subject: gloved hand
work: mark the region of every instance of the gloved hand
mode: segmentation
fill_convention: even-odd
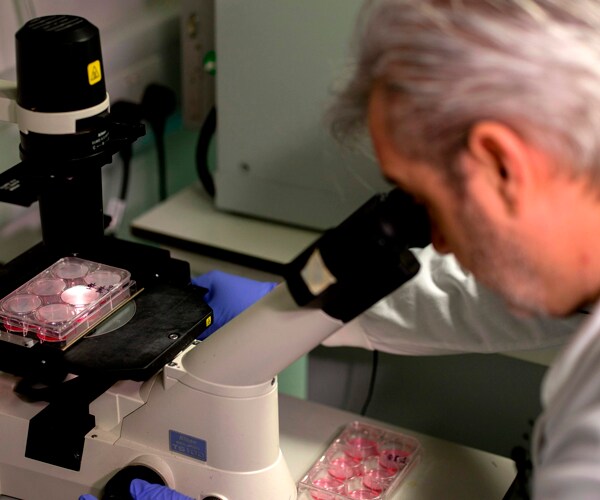
[[[262,282],[214,270],[192,279],[193,284],[209,289],[204,298],[214,313],[214,323],[202,333],[199,339],[204,339],[268,293],[278,284],[273,282]]]
[[[134,500],[195,500],[189,497],[164,486],[149,483],[143,480],[135,479],[131,482],[130,493]]]
[[[190,497],[179,493],[167,487],[155,484],[152,484],[140,479],[133,479],[130,485],[130,493],[133,499],[134,500],[195,500]],[[79,497],[79,500],[98,500],[93,495],[87,494]]]

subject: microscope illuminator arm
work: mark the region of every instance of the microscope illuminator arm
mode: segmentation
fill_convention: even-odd
[[[29,20],[16,34],[16,62],[17,84],[0,80],[0,120],[16,123],[20,132],[20,164],[0,174],[0,201],[28,206],[37,200],[39,204],[43,244],[59,255],[71,254],[97,247],[103,238],[106,221],[103,211],[101,167],[111,162],[114,154],[144,134],[144,126],[138,123],[118,123],[109,113],[109,97],[105,86],[99,30],[82,17],[63,15],[52,15]],[[69,224],[65,224],[65,214],[69,214]],[[52,75],[52,78],[40,78],[40,75]],[[77,233],[72,231],[73,226],[79,229]]]

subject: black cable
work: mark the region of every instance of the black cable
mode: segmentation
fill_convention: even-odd
[[[166,158],[164,140],[164,134],[155,135],[155,139],[157,151],[158,170],[159,182],[159,200],[164,201],[167,197],[167,188],[166,165]]]
[[[116,123],[141,123],[142,119],[142,113],[139,105],[128,101],[122,100],[114,103],[111,107],[111,115]],[[122,176],[119,199],[124,202],[126,201],[129,184],[130,172],[130,167],[133,154],[133,148],[132,143],[127,142],[119,151],[119,155],[122,161]]]
[[[121,201],[126,201],[129,183],[130,173],[130,166],[131,162],[132,154],[128,151],[121,150],[119,153],[122,160],[122,177],[121,188],[119,197]]]
[[[109,234],[113,234],[118,228],[121,222],[122,217],[126,209],[127,196],[130,180],[131,163],[133,155],[133,146],[131,141],[120,141],[121,145],[118,151],[119,156],[122,161],[121,180],[118,201],[111,200],[108,206],[110,214],[104,214],[104,229],[109,230]],[[112,104],[110,112],[111,122],[111,133],[120,136],[123,130],[129,129],[136,126],[141,126],[142,118],[142,114],[140,105],[126,100],[120,100]]]
[[[205,190],[211,197],[215,197],[215,188],[213,179],[209,169],[208,160],[208,154],[211,141],[216,131],[217,117],[216,108],[212,107],[202,125],[199,135],[196,150],[196,166],[199,179]]]
[[[167,87],[157,84],[151,84],[146,87],[143,95],[141,105],[143,117],[151,127],[155,141],[157,153],[159,184],[159,200],[166,200],[167,194],[166,158],[165,147],[165,135],[166,123],[169,116],[174,113],[176,106],[176,97],[174,92]]]
[[[361,410],[360,415],[365,416],[369,405],[371,401],[374,391],[379,361],[379,351],[375,350],[374,349],[372,357],[372,369],[371,374],[368,391],[366,398],[364,402]]]

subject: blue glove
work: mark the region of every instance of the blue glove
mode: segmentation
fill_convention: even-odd
[[[141,479],[134,479],[130,485],[130,493],[134,500],[194,500],[192,498],[179,493],[167,487],[155,484],[151,484]],[[97,498],[89,494],[79,496],[79,500],[97,500]]]
[[[164,486],[149,483],[140,479],[135,479],[131,482],[130,489],[130,493],[134,500],[194,500],[193,498],[186,496]]]
[[[278,284],[271,282],[262,282],[214,270],[192,279],[191,283],[209,289],[204,298],[215,314],[213,324],[200,335],[199,339],[204,339],[271,291]]]

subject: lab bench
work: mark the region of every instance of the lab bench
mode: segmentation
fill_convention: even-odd
[[[362,417],[361,423],[372,424],[393,432],[398,432],[418,440],[422,449],[419,459],[388,500],[460,500],[471,499],[492,500],[505,498],[513,483],[516,473],[512,460],[489,453],[384,424]],[[286,395],[279,396],[280,446],[293,479],[298,482],[321,455],[341,429],[358,418],[356,414]],[[0,494],[0,499],[7,500],[12,498]]]

